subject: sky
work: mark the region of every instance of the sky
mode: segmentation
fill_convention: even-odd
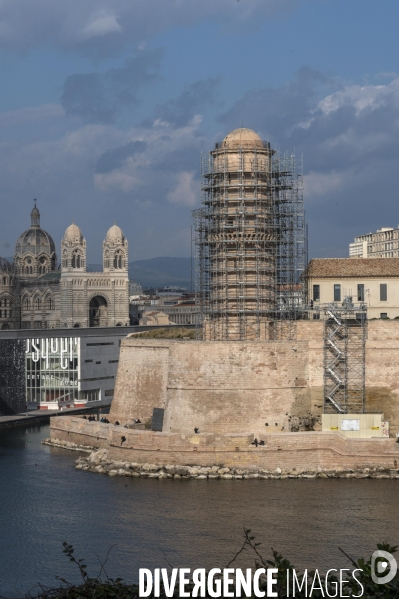
[[[191,211],[200,206],[200,153],[207,152],[231,130],[242,126],[252,128],[274,148],[303,156],[305,204],[309,226],[309,257],[344,257],[354,236],[399,223],[398,203],[399,113],[399,1],[393,0],[110,0],[0,0],[0,256],[12,256],[18,236],[29,226],[34,197],[41,212],[41,226],[52,235],[58,250],[64,230],[74,219],[87,239],[88,262],[100,262],[102,242],[109,227],[116,221],[129,241],[129,261],[164,256],[190,256]]]

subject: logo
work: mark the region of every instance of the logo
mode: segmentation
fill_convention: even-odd
[[[396,560],[392,554],[388,552],[380,550],[376,550],[372,555],[371,564],[371,574],[373,582],[377,584],[384,584],[388,583],[393,580],[397,572],[397,564]]]

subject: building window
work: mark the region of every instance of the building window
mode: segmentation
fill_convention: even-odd
[[[388,318],[388,314],[386,313],[380,313],[380,318],[382,319],[386,319]]]
[[[54,308],[54,303],[52,297],[48,296],[46,300],[46,306],[47,310],[53,310]]]
[[[38,298],[35,298],[34,303],[34,309],[36,310],[40,310],[41,308],[41,302],[40,298],[36,297]]]
[[[320,285],[313,285],[313,300],[315,301],[319,301],[320,299]]]
[[[364,302],[364,284],[358,284],[357,287],[357,298],[359,302]]]
[[[387,284],[380,284],[380,301],[387,301]]]
[[[339,284],[334,284],[334,302],[340,302],[341,300],[341,285]]]

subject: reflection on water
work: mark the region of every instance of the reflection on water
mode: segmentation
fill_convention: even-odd
[[[55,584],[55,575],[62,575],[73,581],[78,580],[76,572],[62,553],[62,541],[74,544],[77,557],[84,556],[92,575],[99,569],[98,558],[103,561],[109,548],[113,546],[106,568],[109,576],[121,576],[130,581],[138,579],[138,567],[165,567],[169,561],[174,567],[199,567],[224,566],[241,545],[243,527],[249,527],[263,544],[263,552],[266,556],[272,546],[291,559],[297,567],[326,568],[347,566],[347,560],[339,553],[338,546],[357,557],[370,554],[378,541],[386,540],[397,545],[399,521],[399,481],[393,480],[204,480],[145,480],[104,476],[75,470],[73,464],[78,454],[40,445],[40,440],[50,435],[47,427],[0,432],[0,595],[19,597],[36,583]]]

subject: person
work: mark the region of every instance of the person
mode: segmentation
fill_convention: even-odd
[[[115,425],[120,425],[119,421],[115,421]]]
[[[84,413],[83,418],[84,419],[88,420],[87,419],[87,417]]]
[[[195,434],[200,434],[200,431],[198,427],[195,427],[194,430]]]
[[[251,445],[255,445],[257,448],[258,444],[258,441],[256,437],[253,442],[252,441]]]
[[[104,421],[104,423],[107,423],[108,425],[109,421],[105,416]]]
[[[265,444],[264,440],[262,440],[259,442],[259,446],[264,446]]]
[[[141,424],[141,420],[138,418],[139,419],[135,419],[134,422],[136,424]]]
[[[126,441],[126,437],[122,435],[121,438],[121,445]]]

